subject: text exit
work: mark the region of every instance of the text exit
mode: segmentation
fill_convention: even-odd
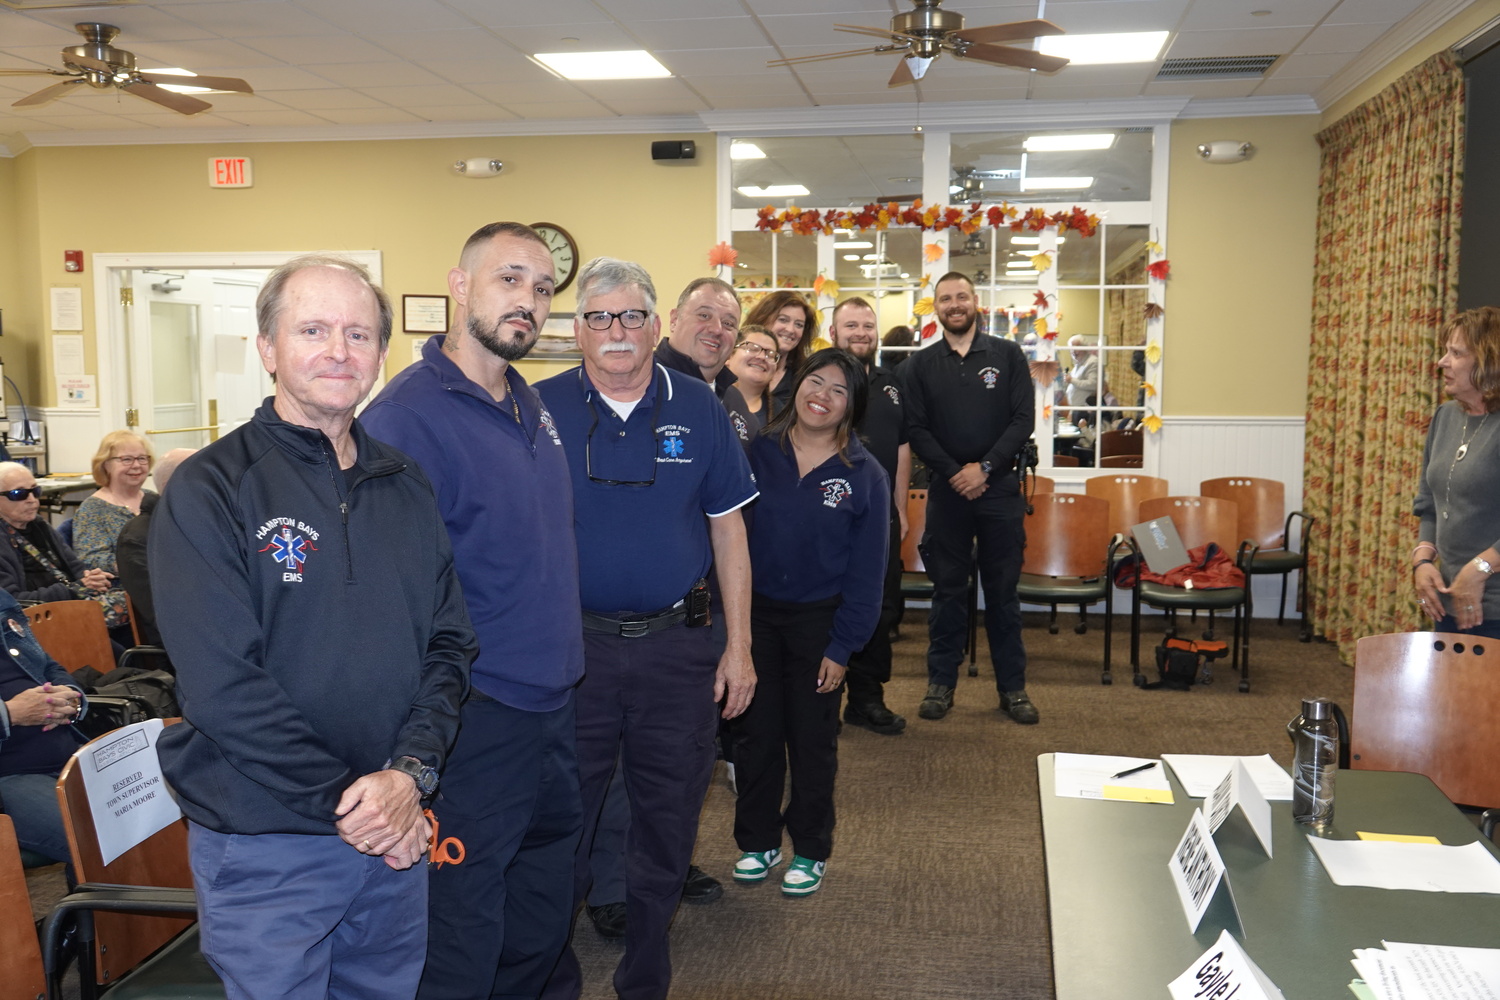
[[[209,158],[210,186],[217,188],[246,188],[252,186],[252,165],[250,159],[241,157],[231,158]]]

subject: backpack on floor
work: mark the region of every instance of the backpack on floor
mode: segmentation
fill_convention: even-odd
[[[1212,673],[1207,662],[1221,658],[1229,652],[1226,642],[1169,638],[1155,649],[1159,678],[1158,682],[1141,685],[1146,689],[1161,689],[1187,691],[1198,681],[1201,669],[1203,683],[1212,683]]]

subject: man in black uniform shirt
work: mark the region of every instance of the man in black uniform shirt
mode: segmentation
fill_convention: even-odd
[[[883,684],[890,679],[892,656],[890,633],[900,607],[901,543],[907,529],[905,509],[910,478],[911,454],[902,407],[902,395],[891,372],[874,364],[880,340],[875,309],[863,298],[855,297],[840,302],[834,309],[830,331],[833,344],[862,360],[870,377],[865,416],[857,429],[864,444],[885,469],[893,490],[890,543],[880,622],[868,644],[851,658],[847,671],[848,700],[843,720],[885,735],[900,734],[907,722],[884,704]]]
[[[927,572],[935,586],[929,618],[928,691],[918,710],[923,719],[942,719],[951,708],[967,631],[967,587],[975,567],[974,542],[978,540],[977,566],[986,601],[985,622],[1002,710],[1018,723],[1037,723],[1039,713],[1025,693],[1025,660],[1017,586],[1025,549],[1025,505],[1014,472],[1017,457],[1034,430],[1034,392],[1026,360],[1018,344],[977,332],[977,302],[973,282],[963,274],[950,271],[934,285],[934,306],[944,339],[912,355],[900,370],[911,446],[931,471],[925,533],[921,547]]]

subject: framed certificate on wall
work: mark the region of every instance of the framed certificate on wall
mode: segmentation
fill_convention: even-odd
[[[448,309],[449,297],[445,295],[402,295],[403,332],[414,333],[446,333],[448,329]]]

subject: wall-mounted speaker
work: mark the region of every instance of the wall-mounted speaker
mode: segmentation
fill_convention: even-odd
[[[682,141],[652,141],[652,160],[690,160],[695,159],[696,153],[695,141],[689,140]]]

